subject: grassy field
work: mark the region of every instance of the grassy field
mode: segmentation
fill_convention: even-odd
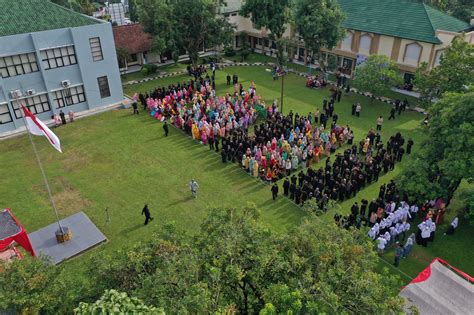
[[[209,152],[208,148],[198,144],[173,127],[166,139],[160,124],[144,113],[134,117],[129,110],[115,110],[77,121],[55,130],[63,145],[63,154],[56,153],[42,138],[35,138],[62,218],[83,210],[106,235],[109,242],[93,251],[110,251],[146,238],[163,223],[174,221],[181,227],[193,231],[197,230],[209,207],[240,207],[252,202],[261,210],[263,222],[273,230],[280,232],[300,223],[305,216],[305,212],[284,197],[272,202],[269,187],[242,172],[237,166],[221,163],[219,155]],[[1,207],[10,207],[30,232],[55,221],[27,137],[23,136],[0,142],[0,163],[3,173],[0,182]],[[415,247],[409,260],[401,263],[401,270],[413,276],[427,265],[433,256],[439,256],[473,275],[473,251],[463,250],[473,233],[461,222],[458,233],[451,237],[438,236],[436,242],[426,249]],[[345,96],[335,107],[340,123],[349,125],[355,130],[356,140],[364,136],[370,127],[375,127],[376,118],[381,113],[387,120],[390,106],[353,94]],[[256,81],[258,94],[268,103],[279,97],[281,81],[274,81],[264,67],[236,67],[217,72],[217,93],[221,95],[233,89],[225,85],[226,72],[237,73],[245,88],[252,81]],[[303,78],[290,74],[285,79],[284,113],[290,109],[301,114],[320,108],[323,98],[329,95],[329,90],[312,90],[305,87]],[[423,116],[413,112],[405,112],[394,121],[385,121],[382,132],[382,140],[399,131],[415,140],[415,151],[425,133],[420,124]],[[320,218],[330,224],[335,211],[347,213],[353,201],[377,196],[380,182],[387,182],[404,167],[410,167],[410,156],[405,156],[404,161],[396,166],[394,171],[382,177],[378,184],[369,186],[354,199],[346,201]],[[158,86],[188,80],[186,75],[125,87],[126,94],[150,90]],[[145,228],[140,213],[144,203],[148,203],[155,220]],[[199,199],[191,199],[186,185],[192,177],[200,183]],[[90,254],[86,254],[63,265],[80,274],[81,262]],[[351,103],[361,101],[362,113],[360,119],[350,115]],[[106,223],[105,207],[109,209],[111,221]],[[440,233],[447,227],[439,227]]]

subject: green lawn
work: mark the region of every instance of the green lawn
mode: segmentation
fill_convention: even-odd
[[[92,220],[106,235],[109,242],[93,251],[110,251],[146,238],[161,225],[174,220],[181,227],[196,232],[208,208],[213,206],[240,207],[252,202],[261,210],[263,222],[273,230],[281,232],[301,222],[305,215],[303,211],[284,197],[272,202],[269,187],[242,172],[237,166],[221,163],[219,155],[209,152],[208,148],[198,144],[178,130],[171,128],[169,137],[165,138],[160,124],[143,112],[138,116],[133,116],[130,110],[116,110],[79,120],[55,130],[63,145],[63,154],[56,153],[42,138],[35,138],[62,218],[81,210],[87,213]],[[11,208],[29,232],[54,222],[54,215],[50,207],[27,137],[22,136],[0,142],[0,164],[5,165],[0,182],[1,206]],[[402,263],[401,268],[408,273],[414,275],[428,263],[433,255],[438,255],[473,275],[473,255],[462,249],[469,235],[463,232],[466,228],[460,225],[459,233],[441,241],[442,236],[425,251],[416,246],[409,261]],[[343,102],[335,104],[340,123],[347,124],[355,130],[356,140],[364,136],[369,128],[375,126],[376,117],[381,114],[388,118],[390,106],[379,102],[371,102],[365,97],[351,94],[343,97]],[[279,97],[281,81],[274,81],[264,67],[236,67],[217,72],[217,94],[221,95],[233,89],[225,85],[226,72],[237,73],[246,88],[252,80],[256,82],[258,94],[268,103]],[[305,79],[290,73],[285,79],[284,113],[290,109],[301,114],[306,114],[321,106],[323,98],[329,95],[328,90],[313,90],[305,88]],[[416,149],[423,137],[424,132],[420,124],[423,116],[413,112],[405,112],[394,121],[385,121],[382,132],[383,140],[398,131],[414,139]],[[125,94],[148,91],[159,85],[188,80],[186,75],[125,87]],[[151,225],[144,227],[140,213],[144,203],[148,203],[155,219]],[[190,199],[186,185],[191,178],[196,178],[200,185],[199,199]],[[83,258],[90,256],[86,254],[64,264],[64,268],[74,270],[76,275],[80,277]],[[329,224],[335,211],[347,213],[353,200],[348,200],[322,217]],[[396,167],[394,171],[382,177],[379,183],[388,181],[404,167],[410,167],[410,156],[405,156],[404,161]],[[369,186],[359,194],[355,200],[375,197],[378,193],[379,184]],[[360,119],[350,115],[351,103],[361,101],[362,113]],[[111,223],[106,223],[105,208],[109,209]],[[467,256],[468,260],[454,258]]]

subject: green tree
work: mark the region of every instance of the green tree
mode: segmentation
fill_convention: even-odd
[[[168,224],[149,241],[100,259],[102,263],[97,266],[95,257],[91,262],[90,274],[94,276],[96,294],[101,294],[105,288],[112,287],[141,299],[147,305],[155,305],[160,308],[178,313],[220,313],[231,312],[272,314],[291,313],[381,313],[400,312],[403,304],[398,296],[398,283],[396,278],[387,274],[379,274],[374,271],[378,261],[371,243],[362,231],[341,229],[333,224],[322,223],[315,217],[284,235],[271,232],[260,220],[258,211],[253,205],[242,209],[211,209],[198,234],[191,236]]]
[[[88,15],[92,15],[95,10],[95,6],[92,4],[90,0],[51,0],[51,3],[52,2],[70,9],[80,13]]]
[[[336,1],[330,0],[296,0],[294,3],[294,19],[297,31],[304,41],[307,49],[313,53],[313,57],[317,59],[324,72],[325,65],[321,62],[321,48],[332,49],[336,46],[338,42],[344,38],[345,31],[341,24],[345,18],[344,14]]]
[[[134,22],[138,22],[139,20],[137,9],[136,0],[129,0],[129,16],[131,21]]]
[[[401,84],[402,80],[397,65],[388,57],[384,55],[370,55],[364,63],[356,68],[354,76],[355,78],[353,84],[360,90],[364,92],[370,92],[374,98],[374,96],[382,96],[393,87]]]
[[[145,305],[140,299],[134,297],[130,297],[125,293],[114,290],[106,290],[101,298],[94,303],[93,304],[81,302],[74,312],[76,314],[127,314],[131,313],[135,314],[140,313],[164,315],[163,310],[150,306]]]
[[[426,131],[428,137],[420,146],[419,151],[415,153],[415,158],[410,168],[406,168],[398,178],[399,187],[410,195],[420,198],[427,198],[444,197],[448,204],[463,179],[471,183],[474,179],[474,102],[474,91],[472,87],[467,93],[446,93],[441,100],[433,105],[430,109],[431,120]]]
[[[139,21],[142,23],[145,32],[149,33],[153,38],[152,47],[152,51],[159,55],[164,54],[162,53],[173,51],[175,46],[172,33],[173,29],[172,20],[170,17],[172,14],[172,9],[171,4],[169,4],[167,0],[143,0],[137,3],[137,12]]]
[[[0,309],[8,309],[25,314],[34,314],[43,311],[51,311],[61,303],[62,291],[66,289],[60,279],[60,269],[50,264],[43,258],[38,258],[26,256],[21,260],[16,260],[10,263],[0,263]]]
[[[471,0],[424,0],[425,3],[446,13],[466,22],[469,23],[471,18],[474,14],[474,7]]]
[[[277,61],[280,66],[284,66],[284,56],[283,51],[285,43],[282,37],[287,28],[287,24],[291,21],[291,10],[290,8],[291,0],[275,0],[270,2],[266,0],[246,0],[242,5],[240,14],[246,17],[250,17],[251,21],[255,24],[257,29],[265,28],[269,30],[270,32],[269,36],[270,40],[275,41],[277,49]]]
[[[423,102],[428,106],[430,106],[434,98],[438,98],[442,97],[443,93],[450,92],[465,92],[469,86],[474,84],[474,46],[465,41],[462,36],[455,37],[450,46],[446,48],[438,66],[429,72],[427,70],[427,65],[425,62],[415,74],[414,86],[419,90]]]
[[[172,33],[176,51],[186,51],[193,65],[197,65],[200,51],[204,48],[206,49],[230,43],[233,35],[233,27],[226,18],[218,14],[218,8],[219,2],[211,0],[173,0],[172,13],[172,18],[166,17],[172,21]]]
[[[127,51],[123,48],[117,48],[116,51],[118,63],[120,68],[125,68],[127,64],[130,60],[130,56]]]

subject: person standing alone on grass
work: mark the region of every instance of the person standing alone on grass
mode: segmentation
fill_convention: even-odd
[[[413,232],[408,238],[405,245],[403,252],[403,258],[407,258],[413,247],[415,236],[415,235]]]
[[[275,201],[277,197],[278,193],[278,186],[275,182],[271,188],[272,195],[273,201]]]
[[[199,186],[197,182],[193,179],[188,183],[190,184],[188,184],[193,197],[193,198],[197,198],[197,192],[199,188]]]
[[[402,245],[398,242],[396,242],[396,247],[394,261],[394,266],[399,267],[399,265],[400,259],[404,252]]]
[[[146,203],[142,211],[142,215],[145,215],[145,220],[144,225],[147,225],[149,221],[152,221],[153,220],[153,216],[152,218],[147,204]]]
[[[377,119],[376,129],[377,131],[381,131],[383,122],[383,118],[381,114]]]
[[[390,112],[390,116],[389,116],[388,120],[395,119],[395,115],[396,111],[395,108],[392,108]]]
[[[361,107],[360,103],[357,103],[355,111],[356,117],[360,117]]]
[[[165,121],[163,125],[163,129],[165,134],[165,137],[167,137],[169,132],[169,127],[167,122]]]

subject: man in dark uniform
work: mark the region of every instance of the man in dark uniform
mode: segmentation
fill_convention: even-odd
[[[295,203],[299,205],[300,204],[301,190],[299,186],[296,186],[295,191]]]
[[[296,186],[296,184],[292,182],[290,185],[289,190],[290,194],[289,198],[293,200],[294,198]]]
[[[226,78],[227,80],[227,85],[230,85],[231,83],[231,78],[230,74],[227,74]]]
[[[169,132],[169,127],[167,122],[165,121],[163,125],[163,129],[165,133],[165,137],[167,137]]]
[[[284,194],[285,196],[289,196],[288,195],[290,184],[288,177],[286,177],[283,184]]]
[[[134,101],[132,104],[133,112],[133,114],[137,114],[137,115],[139,114],[137,102]]]
[[[150,212],[148,208],[148,206],[146,203],[142,211],[142,215],[145,215],[145,220],[144,225],[147,225],[149,221],[151,221],[154,219],[151,216]]]
[[[292,179],[290,179],[292,184],[296,185],[297,181],[297,178],[294,173],[291,178]]]
[[[405,152],[404,148],[402,147],[401,146],[398,150],[397,159],[398,162],[401,162],[402,160],[403,155]]]
[[[227,161],[227,153],[224,148],[221,150],[221,153],[222,163],[226,163]]]
[[[407,154],[411,154],[411,149],[414,143],[414,141],[410,138],[407,143],[407,147],[406,152]]]
[[[273,201],[275,201],[278,195],[278,188],[279,190],[277,183],[274,183],[271,188],[272,195]]]
[[[63,112],[61,109],[59,114],[63,125],[66,124],[66,120],[64,112]],[[135,104],[136,106],[136,103]]]
[[[395,119],[395,117],[396,109],[392,107],[391,112],[390,110],[390,115],[388,119],[388,120]]]

